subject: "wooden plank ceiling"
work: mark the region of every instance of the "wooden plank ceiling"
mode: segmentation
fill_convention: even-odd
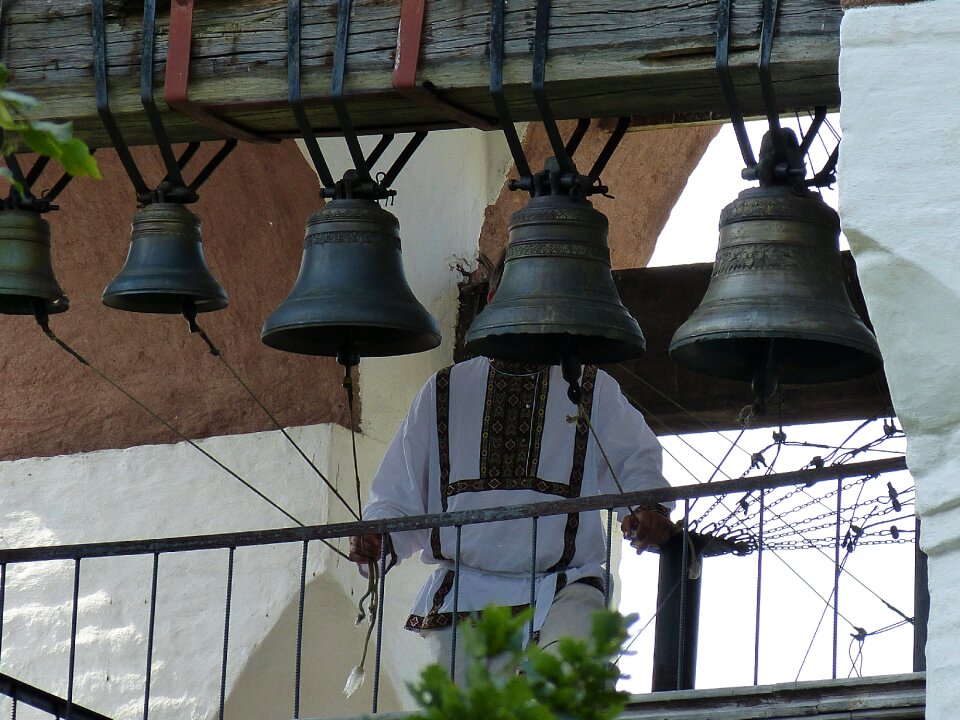
[[[547,69],[547,93],[557,118],[632,116],[640,125],[720,120],[727,116],[715,69],[716,0],[665,0],[661,2],[552,0]],[[177,0],[177,12],[193,4],[188,66],[183,52],[179,68],[189,73],[189,98],[210,112],[267,139],[298,135],[288,101],[286,3],[279,0]],[[90,0],[22,0],[3,8],[3,60],[13,72],[12,87],[40,98],[43,118],[74,121],[76,133],[95,147],[110,144],[95,106]],[[463,126],[464,122],[442,104],[423,101],[424,93],[398,91],[392,87],[402,0],[354,0],[351,20],[344,92],[355,126],[361,133]],[[417,88],[429,82],[444,101],[494,124],[497,120],[489,92],[490,2],[477,0],[428,0],[416,68]],[[838,107],[840,0],[781,0],[771,66],[780,111],[806,111],[817,105]],[[106,47],[111,107],[128,145],[155,144],[140,101],[139,73],[142,50],[142,1],[106,0]],[[311,122],[320,135],[341,133],[331,105],[332,52],[337,16],[337,0],[302,0],[302,92]],[[506,99],[515,122],[539,118],[530,88],[535,0],[510,1],[506,11],[504,85]],[[761,2],[741,2],[734,4],[730,66],[746,115],[763,113],[756,69]],[[171,110],[164,101],[170,27],[168,4],[159,4],[154,75],[155,98],[172,141],[214,140],[229,135],[223,128]]]

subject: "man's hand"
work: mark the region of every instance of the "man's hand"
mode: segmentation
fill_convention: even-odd
[[[632,547],[640,554],[652,545],[662,545],[671,537],[676,528],[667,516],[656,510],[647,508],[638,508],[632,514],[625,517],[620,525],[625,539],[629,540]]]
[[[349,556],[350,560],[361,565],[365,565],[371,562],[379,562],[381,554],[381,536],[378,534],[368,534],[360,536],[351,536],[349,540]]]

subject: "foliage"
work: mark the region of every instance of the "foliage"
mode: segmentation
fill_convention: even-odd
[[[5,157],[24,145],[40,155],[59,161],[67,173],[77,176],[101,177],[97,164],[86,144],[78,138],[73,137],[72,122],[61,123],[30,119],[30,112],[38,106],[38,101],[34,98],[6,87],[10,71],[0,63],[0,131],[3,135],[0,150]],[[25,190],[8,167],[0,167],[0,175],[17,188],[22,194]]]
[[[627,636],[626,630],[636,616],[624,617],[614,611],[602,611],[594,614],[590,642],[564,637],[548,652],[533,644],[523,647],[525,625],[530,619],[530,611],[514,616],[510,609],[491,606],[484,610],[478,622],[465,626],[463,634],[469,659],[466,671],[466,687],[457,687],[442,666],[434,664],[424,669],[419,682],[409,687],[422,711],[411,716],[411,720],[593,720],[611,720],[623,711],[628,694],[614,690],[619,671],[614,663]]]

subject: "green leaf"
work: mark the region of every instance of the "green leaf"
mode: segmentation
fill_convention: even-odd
[[[5,85],[9,77],[9,71],[5,64],[0,63],[0,86]]]
[[[62,144],[68,143],[73,137],[72,121],[57,122],[37,120],[38,121],[30,121],[31,128],[36,131],[45,133],[49,135],[58,142]]]
[[[96,161],[91,154],[86,144],[78,138],[74,138],[62,145],[61,152],[59,159],[67,173],[76,176],[83,176],[101,179],[101,175]]]
[[[23,194],[24,188],[22,184],[16,181],[10,169],[6,167],[0,167],[0,177],[4,178],[8,182],[20,193]]]
[[[0,99],[16,107],[21,110],[25,110],[34,108],[38,106],[39,102],[31,96],[15,91],[4,88],[0,90]]]
[[[55,138],[44,132],[31,129],[24,129],[20,134],[25,143],[35,152],[41,155],[56,159],[60,159],[62,152],[62,144],[58,142]]]

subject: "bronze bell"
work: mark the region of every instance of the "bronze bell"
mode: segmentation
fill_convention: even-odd
[[[361,356],[388,356],[415,353],[431,349],[440,344],[439,325],[415,297],[404,276],[398,220],[371,199],[339,198],[330,201],[307,220],[300,272],[289,295],[265,321],[260,339],[267,345],[280,350],[303,354],[335,357],[344,352]]]
[[[103,292],[102,302],[109,307],[127,311],[147,313],[180,313],[191,304],[198,313],[224,309],[227,305],[227,294],[205,264],[201,241],[200,219],[182,204],[160,202],[151,204],[138,211],[133,220],[129,250],[124,266]]]
[[[816,192],[775,185],[746,189],[721,213],[719,246],[709,286],[700,305],[674,335],[669,350],[674,361],[703,373],[733,380],[754,381],[756,390],[770,393],[778,383],[801,384],[837,381],[866,375],[881,367],[881,355],[874,335],[852,306],[839,254],[839,216]]]
[[[612,278],[609,249],[607,244],[608,220],[585,199],[574,199],[564,194],[544,194],[532,198],[526,206],[511,216],[503,275],[493,300],[474,320],[466,335],[466,348],[473,353],[513,361],[556,364],[571,356],[584,363],[618,362],[642,355],[646,343],[637,322],[621,302]]]
[[[34,314],[36,303],[41,303],[47,314],[63,312],[69,308],[69,301],[54,277],[51,259],[50,226],[37,212],[23,209],[3,209],[0,213],[0,313],[20,315]]]

